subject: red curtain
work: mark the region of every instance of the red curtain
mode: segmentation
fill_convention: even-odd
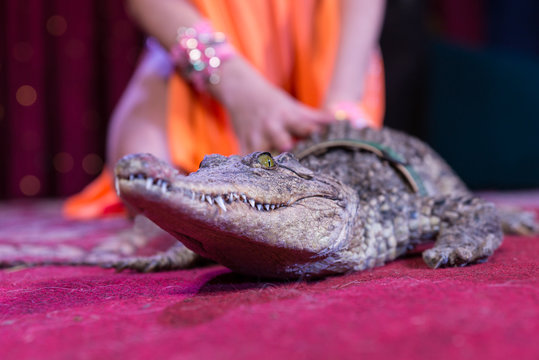
[[[66,196],[79,191],[97,175],[103,166],[107,123],[113,108],[133,71],[143,38],[126,16],[123,1],[97,0],[1,0],[0,5],[0,172],[0,198]]]

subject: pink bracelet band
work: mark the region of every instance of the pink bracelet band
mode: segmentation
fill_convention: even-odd
[[[220,73],[219,69],[222,63],[236,54],[234,48],[227,42],[226,37],[223,33],[214,31],[210,23],[206,21],[202,21],[191,27],[181,27],[178,31],[177,42],[170,52],[171,59],[198,92],[207,92],[210,84],[218,84],[220,80]]]
[[[350,101],[344,101],[333,104],[329,107],[333,113],[336,120],[348,120],[354,127],[361,128],[365,127],[369,125],[368,116],[361,107],[358,103]]]

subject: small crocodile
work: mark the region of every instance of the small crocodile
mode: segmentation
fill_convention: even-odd
[[[523,221],[518,217],[510,224],[507,216],[501,216],[494,205],[474,196],[440,156],[420,140],[391,129],[356,129],[343,121],[329,126],[325,131],[299,143],[292,153],[284,153],[274,156],[267,152],[256,152],[246,156],[207,155],[201,163],[199,170],[187,176],[182,175],[173,167],[149,154],[134,154],[121,159],[115,167],[116,187],[119,195],[131,209],[141,213],[197,254],[244,274],[287,279],[324,276],[362,270],[382,265],[406,253],[419,244],[434,240],[434,246],[421,254],[428,267],[460,266],[485,261],[503,241],[502,222],[520,232],[535,231],[534,220]],[[148,261],[141,259],[116,266],[148,270],[171,267],[193,260],[180,247]]]

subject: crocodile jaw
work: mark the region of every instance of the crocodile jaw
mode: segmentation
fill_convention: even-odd
[[[201,169],[188,176],[184,176],[165,163],[147,154],[138,154],[121,159],[116,168],[116,187],[121,198],[200,255],[214,260],[239,272],[255,275],[286,278],[307,275],[323,275],[332,272],[322,267],[312,274],[298,274],[296,270],[306,263],[310,269],[349,245],[349,233],[357,201],[354,192],[344,185],[323,177],[321,181],[301,179],[287,171],[271,173],[243,166],[239,157],[226,158],[224,165]]]

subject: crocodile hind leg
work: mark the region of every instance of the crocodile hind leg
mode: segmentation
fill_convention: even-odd
[[[539,234],[539,224],[537,221],[535,213],[531,211],[524,211],[522,209],[504,206],[498,206],[498,212],[501,222],[503,230],[505,234],[510,234],[530,236],[535,234]]]
[[[434,201],[433,214],[441,219],[439,234],[433,247],[423,252],[423,258],[429,267],[434,268],[450,266],[461,266],[476,262],[482,261],[489,257],[502,242],[503,236],[497,211],[493,204],[485,202],[481,199],[468,197],[469,198],[445,198]]]

